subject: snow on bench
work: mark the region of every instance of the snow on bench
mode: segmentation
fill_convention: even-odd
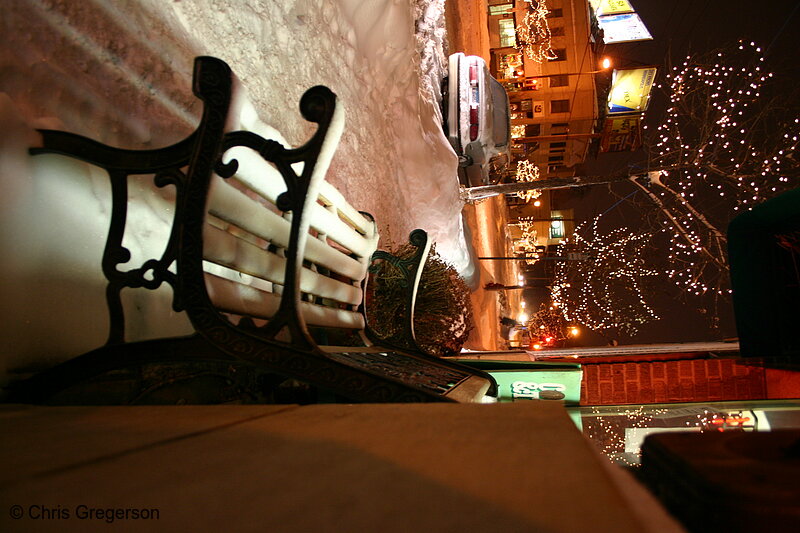
[[[339,349],[319,347],[307,326],[355,332],[366,340],[363,304],[367,270],[377,249],[378,235],[373,217],[359,212],[324,178],[344,127],[343,111],[330,89],[320,86],[307,90],[300,102],[302,117],[319,125],[311,139],[298,149],[286,148],[278,132],[263,123],[227,64],[215,58],[200,57],[195,62],[194,93],[205,103],[199,128],[183,141],[164,149],[135,151],[112,148],[83,137],[59,131],[42,131],[43,147],[31,149],[32,154],[57,153],[82,160],[108,171],[112,195],[111,220],[102,260],[110,324],[107,344],[16,384],[12,389],[12,401],[71,403],[69,391],[78,385],[78,397],[85,401],[86,383],[103,384],[102,374],[132,369],[132,391],[118,401],[129,403],[159,401],[148,392],[195,380],[197,372],[142,372],[145,365],[187,365],[194,369],[206,361],[226,383],[233,381],[251,397],[276,402],[274,390],[256,390],[265,383],[299,380],[331,399],[349,401],[480,401],[496,387],[488,374],[423,354],[412,339],[404,348],[350,346]],[[128,264],[131,255],[123,242],[128,225],[129,181],[139,175],[152,175],[157,187],[175,186],[174,216],[164,252],[134,268]],[[187,313],[196,335],[132,342],[126,340],[123,289],[156,289],[164,283],[173,288],[173,309]],[[414,296],[429,248],[427,236],[419,229],[412,236],[419,250],[408,269],[410,296],[404,320],[413,337]]]

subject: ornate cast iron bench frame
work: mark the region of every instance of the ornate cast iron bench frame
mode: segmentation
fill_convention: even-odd
[[[328,88],[318,86],[308,90],[299,102],[302,116],[319,127],[307,144],[292,150],[251,131],[229,131],[237,80],[226,63],[211,57],[198,57],[195,64],[193,93],[204,103],[200,126],[183,141],[162,149],[136,151],[113,148],[76,135],[58,131],[42,131],[43,146],[31,149],[31,154],[58,153],[85,161],[108,171],[112,193],[112,216],[101,267],[108,282],[106,293],[110,324],[107,344],[17,384],[11,391],[10,401],[56,403],[63,390],[106,373],[158,364],[207,364],[233,382],[250,389],[264,386],[264,375],[298,380],[320,390],[330,399],[355,402],[478,401],[497,387],[488,374],[424,354],[413,337],[413,308],[419,277],[430,247],[426,233],[417,229],[410,238],[419,249],[414,259],[405,262],[409,292],[404,321],[406,336],[380,340],[370,332],[364,317],[363,291],[377,236],[371,217],[362,213],[373,229],[360,229],[369,254],[358,259],[355,253],[329,241],[310,225],[311,211],[320,211],[318,193],[325,186],[330,197],[339,194],[323,181],[343,127],[343,117],[337,117],[336,97]],[[207,255],[215,246],[208,232],[223,233],[227,243],[232,238],[225,223],[209,229],[209,213],[225,217],[220,211],[238,211],[237,202],[214,206],[214,179],[226,182],[240,170],[237,158],[223,159],[235,147],[245,147],[277,167],[286,188],[274,201],[290,231],[279,257],[283,278],[268,301],[280,301],[275,312],[264,322],[265,315],[247,316],[210,296]],[[127,221],[129,175],[152,174],[156,186],[174,185],[176,192],[175,213],[168,242],[161,257],[148,260],[138,268],[119,269],[131,256],[122,243]],[[191,336],[132,342],[125,341],[125,321],[121,293],[124,288],[156,289],[165,282],[173,289],[173,310],[186,312],[196,332]],[[380,346],[333,349],[319,346],[307,329],[307,310],[344,318],[345,328],[365,332]],[[312,241],[323,244],[324,251],[356,259],[362,276],[334,274],[331,282],[327,266],[311,266],[309,259]],[[300,287],[307,276],[342,289],[340,277],[361,297],[347,305],[335,302],[330,309],[317,304],[330,301],[330,297],[311,295]],[[144,383],[123,402],[142,402]],[[252,275],[252,270],[230,261],[224,267]],[[322,207],[330,211],[348,210],[347,204]],[[248,204],[237,191],[227,193],[242,204]],[[234,246],[252,251],[251,243],[236,242]],[[392,260],[385,252],[376,252],[375,259]],[[245,316],[237,322],[231,319],[232,312]],[[323,326],[342,330],[323,318]],[[362,220],[353,213],[344,217]],[[157,380],[151,387],[164,385]]]

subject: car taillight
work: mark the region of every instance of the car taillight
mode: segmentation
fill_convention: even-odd
[[[470,110],[470,140],[472,141],[476,140],[478,136],[479,122],[479,113],[477,107],[472,107]]]
[[[470,62],[469,73],[469,78],[471,97],[470,116],[470,140],[474,141],[478,138],[479,122],[480,89],[479,82],[479,70],[480,66],[477,60],[473,60]]]

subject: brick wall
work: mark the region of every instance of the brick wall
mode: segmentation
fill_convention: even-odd
[[[743,400],[768,398],[764,367],[744,364],[741,360],[730,358],[713,359],[674,360],[624,363],[590,363],[582,365],[584,374],[581,389],[581,405],[643,404],[656,403]]]

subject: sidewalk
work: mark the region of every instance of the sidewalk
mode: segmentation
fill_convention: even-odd
[[[464,347],[471,350],[500,350],[508,348],[501,337],[500,322],[501,315],[516,319],[519,313],[522,290],[509,290],[501,291],[484,289],[487,283],[498,283],[504,285],[517,285],[520,270],[518,261],[477,260],[478,257],[503,257],[509,255],[511,242],[507,232],[508,212],[503,195],[484,200],[476,204],[465,206],[463,212],[465,223],[469,227],[472,247],[475,253],[480,276],[478,286],[474,287],[471,295],[475,327]]]
[[[657,503],[631,479],[620,480],[625,473],[609,464],[578,431],[560,402],[522,402],[496,405],[443,404],[81,407],[36,407],[6,404],[0,410],[0,531],[173,531],[376,532],[547,531],[650,532],[679,531]]]

